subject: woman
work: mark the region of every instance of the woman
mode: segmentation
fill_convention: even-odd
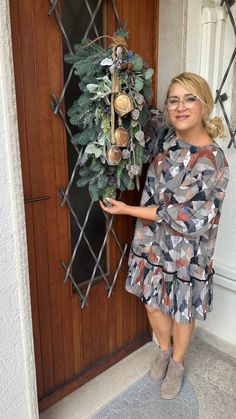
[[[193,73],[183,73],[172,80],[167,93],[164,109],[164,116],[171,128],[161,136],[158,132],[159,140],[155,146],[157,153],[148,171],[140,207],[131,206],[110,198],[111,207],[106,207],[100,203],[103,210],[111,214],[122,214],[138,217],[129,260],[129,272],[126,284],[126,289],[140,298],[145,304],[149,320],[159,344],[158,355],[150,371],[150,376],[157,380],[165,378],[161,386],[161,396],[165,399],[174,399],[181,389],[184,371],[184,358],[190,343],[196,319],[205,320],[206,314],[212,310],[213,255],[223,200],[228,182],[228,165],[223,151],[213,139],[218,136],[224,137],[224,129],[220,118],[209,118],[213,108],[213,101],[209,86],[203,78]]]

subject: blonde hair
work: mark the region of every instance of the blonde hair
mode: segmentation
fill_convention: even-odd
[[[208,134],[213,139],[217,137],[226,138],[223,122],[220,117],[216,117],[210,118],[210,115],[213,110],[214,103],[211,91],[209,86],[205,79],[195,73],[185,72],[177,76],[172,79],[167,91],[166,98],[167,100],[171,88],[174,83],[178,83],[194,95],[200,98],[204,105],[203,122],[202,120],[203,126]],[[168,124],[168,116],[166,106],[164,106],[164,118]]]

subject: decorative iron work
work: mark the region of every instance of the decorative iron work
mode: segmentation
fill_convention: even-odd
[[[112,296],[111,295],[127,250],[127,243],[123,248],[113,227],[114,216],[109,217],[106,213],[103,213],[106,220],[106,232],[98,254],[96,254],[91,243],[88,238],[85,231],[94,204],[91,200],[82,225],[70,201],[70,190],[75,179],[76,173],[80,163],[83,149],[72,143],[78,156],[72,172],[66,189],[60,188],[61,206],[67,205],[78,229],[78,236],[68,266],[63,260],[61,263],[65,272],[64,282],[70,280],[82,301],[81,305],[82,309],[87,303],[88,296],[95,279],[97,270],[99,271],[100,275],[103,280],[108,291],[108,297]],[[91,253],[94,261],[94,265],[92,273],[87,283],[86,291],[84,294],[72,274],[72,266],[75,261],[77,252],[83,238],[87,246],[87,250]],[[109,234],[112,234],[120,253],[119,261],[115,272],[112,279],[104,270],[101,265],[101,258],[106,246],[108,240]],[[65,97],[66,91],[70,83],[74,70],[73,65],[65,82],[59,98],[52,94],[52,101],[51,106],[54,113],[60,116],[68,135],[69,142],[73,136],[71,131],[65,114],[62,109],[61,105]],[[88,0],[83,0],[90,17],[90,22],[84,34],[85,39],[89,35],[92,28],[98,38],[99,35],[95,20],[97,14],[104,0],[99,0],[94,10],[92,11]],[[51,5],[48,15],[51,16],[54,14],[63,36],[68,50],[72,53],[74,53],[62,21],[62,17],[56,8],[58,0],[49,0]],[[113,8],[119,25],[122,25],[116,8],[115,1],[113,0]]]
[[[225,121],[227,125],[230,135],[230,141],[228,145],[229,149],[233,144],[236,149],[236,139],[235,141],[236,133],[236,129],[233,130],[233,128],[231,124],[225,108],[224,103],[228,98],[227,94],[226,93],[222,93],[223,88],[228,76],[231,69],[235,63],[236,51],[236,47],[235,47],[232,53],[229,63],[227,67],[221,83],[219,89],[216,90],[216,92],[215,105],[218,101],[220,105],[224,116]],[[236,24],[232,13],[231,8],[235,3],[235,0],[222,0],[220,4],[221,7],[226,7],[234,33],[236,39]]]

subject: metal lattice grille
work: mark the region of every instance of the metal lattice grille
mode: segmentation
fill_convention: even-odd
[[[80,164],[83,149],[73,144],[77,154],[77,159],[72,172],[66,189],[60,188],[61,206],[67,205],[76,225],[78,234],[75,245],[73,249],[70,261],[68,265],[63,261],[61,262],[65,272],[64,283],[69,279],[78,293],[82,302],[82,309],[87,302],[88,295],[96,277],[96,272],[98,271],[105,284],[108,291],[108,297],[110,297],[121,267],[127,248],[127,243],[123,248],[113,227],[114,216],[108,217],[106,213],[103,213],[106,221],[106,231],[100,248],[97,255],[91,242],[88,238],[85,230],[89,220],[94,203],[91,199],[82,224],[80,221],[77,214],[71,203],[70,194],[73,183],[75,181],[77,170]],[[73,265],[76,261],[78,251],[82,240],[86,243],[87,251],[91,254],[94,264],[91,276],[87,282],[86,292],[82,292],[82,289],[77,282],[72,273],[72,269]],[[119,261],[115,272],[112,278],[104,270],[101,263],[102,253],[105,252],[110,233],[112,235],[120,253]],[[59,115],[66,129],[68,135],[68,139],[71,140],[73,136],[65,114],[61,105],[64,100],[66,91],[71,81],[74,69],[72,65],[59,98],[53,94],[52,108],[54,113]],[[96,23],[96,17],[103,2],[103,0],[98,1],[93,11],[88,0],[84,0],[84,12],[89,14],[90,20],[83,37],[89,37],[92,29],[97,37],[100,35]],[[69,52],[73,53],[73,51],[60,14],[56,8],[58,0],[50,1],[51,7],[48,14],[50,16],[54,15],[63,35],[66,46]],[[121,24],[116,7],[115,1],[112,1],[114,12],[119,25]]]
[[[232,50],[232,54],[221,82],[219,89],[216,90],[216,93],[215,104],[219,103],[223,113],[225,121],[227,125],[229,131],[230,137],[230,141],[228,145],[229,149],[232,145],[233,143],[234,147],[236,147],[236,143],[235,139],[236,133],[236,129],[233,129],[233,128],[230,122],[230,119],[226,111],[224,104],[225,101],[229,99],[227,93],[223,92],[224,86],[231,69],[235,65],[236,53],[236,47]],[[235,3],[235,0],[222,0],[220,6],[222,7],[226,7],[234,33],[236,39],[236,24],[232,13],[231,8]]]

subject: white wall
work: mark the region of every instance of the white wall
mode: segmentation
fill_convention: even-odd
[[[158,105],[161,109],[165,96],[165,93],[172,77],[184,71],[185,65],[185,54],[186,56],[185,47],[186,21],[186,8],[185,1],[181,0],[159,0],[159,35],[158,58],[158,70],[157,74],[158,80]]]
[[[212,51],[210,50],[204,55],[204,49],[207,45],[202,44],[202,7],[218,7],[221,1],[193,0],[160,0],[159,43],[158,70],[158,104],[161,108],[164,98],[166,89],[172,77],[183,71],[189,71],[201,74],[207,69],[211,87],[214,86],[215,67],[221,65],[221,73],[223,73],[228,63],[228,59],[232,52],[232,48],[235,44],[235,38],[228,17],[225,29],[226,40],[218,56],[218,64],[207,66],[204,62]],[[220,144],[224,150],[230,167],[230,179],[224,203],[215,251],[214,266],[216,273],[214,280],[214,311],[209,314],[206,322],[198,322],[198,326],[208,332],[224,339],[236,346],[236,239],[236,196],[235,192],[236,180],[236,150],[233,146],[227,150],[228,138],[225,143],[220,140]],[[236,124],[236,109],[233,98],[234,92],[232,85],[236,86],[236,63],[234,69],[230,74],[223,92],[227,91],[229,98],[225,104],[230,116],[232,123]],[[236,17],[236,3],[231,10]],[[221,114],[219,107],[216,108],[217,114]],[[216,53],[219,49],[216,41]],[[206,79],[208,74],[202,74]]]
[[[13,67],[9,20],[9,8],[7,0],[0,0],[0,229],[1,233],[0,240],[0,352],[0,417],[6,419],[33,419],[38,417],[35,374],[35,368],[31,319],[28,268],[22,185],[15,99]]]

